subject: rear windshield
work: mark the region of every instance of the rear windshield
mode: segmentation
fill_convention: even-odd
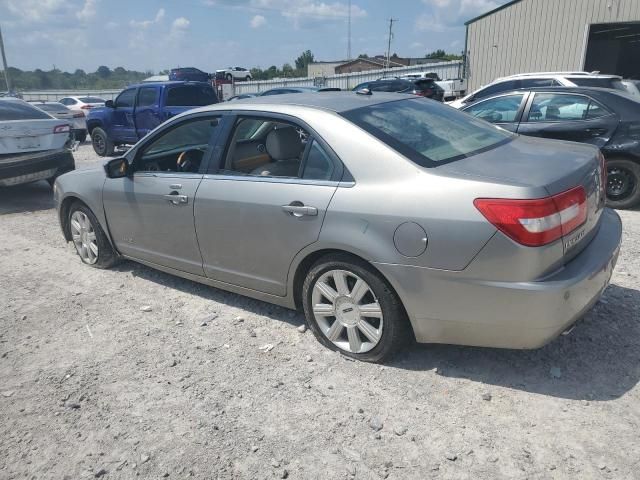
[[[607,78],[589,77],[586,76],[582,77],[572,77],[568,78],[571,82],[578,86],[589,87],[596,87],[620,90],[625,91],[627,90],[621,80],[616,78]]]
[[[59,104],[55,104],[51,103],[53,104],[35,104],[35,106],[47,112],[63,112],[68,111],[68,109],[65,105]]]
[[[81,97],[77,98],[82,102],[85,103],[105,103],[105,100],[99,97]]]
[[[170,88],[168,91],[166,105],[169,106],[204,106],[217,103],[218,100],[213,88],[207,85],[184,85]]]
[[[0,101],[0,121],[24,120],[41,119],[51,119],[51,116],[39,109],[25,102],[17,101]]]
[[[431,167],[450,162],[492,149],[511,140],[515,135],[490,124],[437,102],[427,102],[423,99],[409,99],[379,104],[344,112],[343,116],[370,133],[394,149],[419,165],[426,167]]]

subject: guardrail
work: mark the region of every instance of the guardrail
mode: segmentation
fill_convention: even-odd
[[[26,101],[57,101],[64,97],[73,96],[77,96],[81,97],[88,96],[96,96],[108,100],[112,100],[123,90],[119,89],[112,89],[108,90],[53,90],[31,91],[25,91],[21,92],[22,98]]]

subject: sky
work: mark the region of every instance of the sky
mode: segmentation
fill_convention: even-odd
[[[9,65],[25,70],[58,68],[65,71],[73,71],[78,68],[94,72],[100,65],[155,72],[180,66],[193,66],[209,72],[229,66],[268,68],[272,65],[293,64],[296,57],[304,50],[311,49],[317,61],[343,60],[347,57],[347,36],[348,0],[43,0],[0,0],[0,21]],[[465,21],[499,6],[508,0],[351,0],[351,30],[352,56],[384,54],[387,46],[389,17],[395,18],[391,51],[403,57],[420,57],[436,49],[458,54],[464,47]]]

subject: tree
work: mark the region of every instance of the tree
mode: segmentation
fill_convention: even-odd
[[[295,61],[296,69],[301,70],[306,70],[308,64],[314,62],[314,57],[313,53],[309,50],[305,50]]]
[[[96,73],[99,77],[104,79],[108,78],[111,74],[111,70],[106,66],[99,66],[96,72]]]
[[[460,55],[452,54],[447,54],[444,50],[440,49],[439,49],[425,55],[425,58],[431,59],[448,60],[459,60],[462,58]]]
[[[358,55],[357,59],[358,58],[368,59],[369,57],[366,53],[364,54],[363,54]]]
[[[292,66],[288,63],[285,63],[282,67],[282,73],[284,77],[293,77],[294,75],[294,70]]]

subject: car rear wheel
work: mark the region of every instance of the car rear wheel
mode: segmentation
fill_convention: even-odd
[[[92,144],[94,151],[100,156],[112,156],[114,152],[115,148],[114,144],[108,137],[107,133],[100,127],[97,127],[92,130],[91,134]]]
[[[245,82],[246,80],[247,82],[251,80],[251,77],[250,76],[246,76],[245,78]]]
[[[623,209],[630,208],[640,203],[640,165],[630,160],[622,159],[611,159],[606,161],[607,173],[607,183],[606,187],[607,199],[607,205],[612,208]]]
[[[374,269],[364,262],[348,255],[334,254],[323,257],[314,264],[308,273],[303,285],[302,292],[304,310],[307,322],[316,337],[322,344],[347,356],[369,362],[380,362],[388,358],[407,342],[409,329],[406,315],[398,297],[385,280]]]
[[[93,267],[102,269],[109,268],[117,262],[117,256],[95,216],[87,206],[81,203],[76,203],[69,209],[68,223],[69,233],[77,253],[84,263]]]
[[[231,74],[227,74],[226,77],[226,78],[228,81],[232,81],[233,77]]]

